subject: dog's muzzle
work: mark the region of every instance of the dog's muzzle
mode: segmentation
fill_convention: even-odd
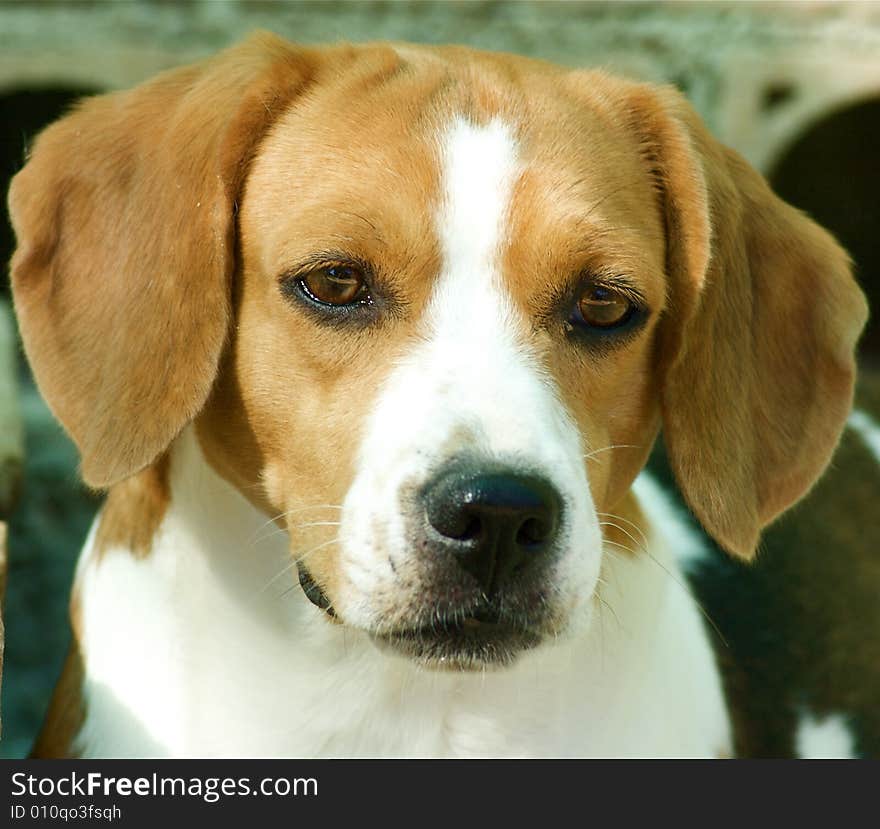
[[[519,653],[540,643],[545,633],[547,598],[543,574],[555,551],[563,512],[563,500],[551,483],[538,475],[522,473],[508,466],[457,462],[444,467],[416,495],[410,534],[421,566],[428,575],[426,594],[411,614],[411,623],[373,637],[380,644],[430,667],[469,669],[510,663]]]
[[[523,651],[538,645],[555,628],[547,573],[555,559],[563,516],[563,500],[554,486],[543,477],[497,464],[459,462],[445,466],[417,492],[408,508],[409,557],[418,574],[419,590],[413,591],[411,584],[401,588],[402,604],[392,615],[394,620],[368,631],[375,644],[433,668],[475,669],[509,664]],[[301,563],[299,567],[299,583],[309,600],[332,617],[336,617],[330,600]]]

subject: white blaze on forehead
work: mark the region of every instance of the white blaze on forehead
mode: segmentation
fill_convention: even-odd
[[[441,246],[443,267],[425,321],[446,349],[458,352],[468,349],[467,362],[490,355],[500,347],[509,345],[513,332],[523,324],[501,284],[500,261],[507,230],[512,189],[519,171],[515,141],[509,127],[496,119],[485,126],[476,126],[463,119],[456,119],[445,134],[442,144],[442,195],[436,218],[437,231]]]
[[[497,120],[483,127],[476,126],[459,118],[452,125],[445,137],[443,152],[443,205],[437,222],[444,256],[445,271],[453,273],[468,271],[475,277],[484,276],[486,271],[494,267],[494,258],[502,237],[513,183],[517,173],[516,146],[509,127]]]

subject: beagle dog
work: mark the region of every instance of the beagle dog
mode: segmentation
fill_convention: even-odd
[[[722,659],[715,656],[712,619],[687,584],[688,556],[705,547],[668,491],[643,469],[661,426],[671,472],[692,514],[733,564],[754,557],[763,528],[805,495],[829,463],[851,410],[855,346],[868,312],[844,252],[829,234],[777,197],[740,156],[716,143],[678,92],[505,54],[398,44],[300,47],[263,33],[202,63],[165,73],[137,88],[89,99],[40,135],[8,198],[18,245],[12,264],[14,298],[25,348],[43,395],[79,448],[84,482],[109,492],[78,563],[71,603],[73,644],[35,750],[36,756],[159,756],[720,757],[746,753]],[[815,729],[844,730],[847,713],[808,708]],[[809,600],[822,603],[830,585],[817,585]]]

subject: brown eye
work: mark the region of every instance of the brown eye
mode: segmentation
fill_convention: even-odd
[[[312,299],[327,305],[342,306],[366,303],[370,299],[363,272],[355,266],[341,265],[318,268],[301,277],[299,281],[305,291]]]
[[[606,329],[617,327],[627,322],[633,314],[635,307],[629,299],[620,293],[609,288],[598,286],[592,286],[586,290],[579,300],[576,313],[582,322],[595,328]]]

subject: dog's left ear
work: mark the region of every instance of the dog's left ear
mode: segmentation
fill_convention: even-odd
[[[259,35],[209,60],[165,73],[135,89],[89,99],[40,135],[24,168],[14,179],[8,202],[18,244],[11,267],[15,304],[25,347],[43,396],[81,450],[83,479],[94,487],[108,486],[151,463],[201,408],[213,384],[228,328],[235,247],[235,206],[252,153],[273,120],[310,81],[317,67],[317,52],[292,46],[274,35]]]
[[[655,183],[666,224],[668,307],[658,330],[658,355],[662,386],[663,431],[672,469],[688,504],[708,532],[728,551],[744,559],[753,556],[762,528],[806,493],[830,461],[851,406],[855,372],[854,348],[867,317],[867,303],[852,276],[847,255],[826,231],[774,195],[764,180],[742,158],[713,139],[685,99],[672,89],[635,85],[629,88],[626,116],[639,137],[645,162]]]

